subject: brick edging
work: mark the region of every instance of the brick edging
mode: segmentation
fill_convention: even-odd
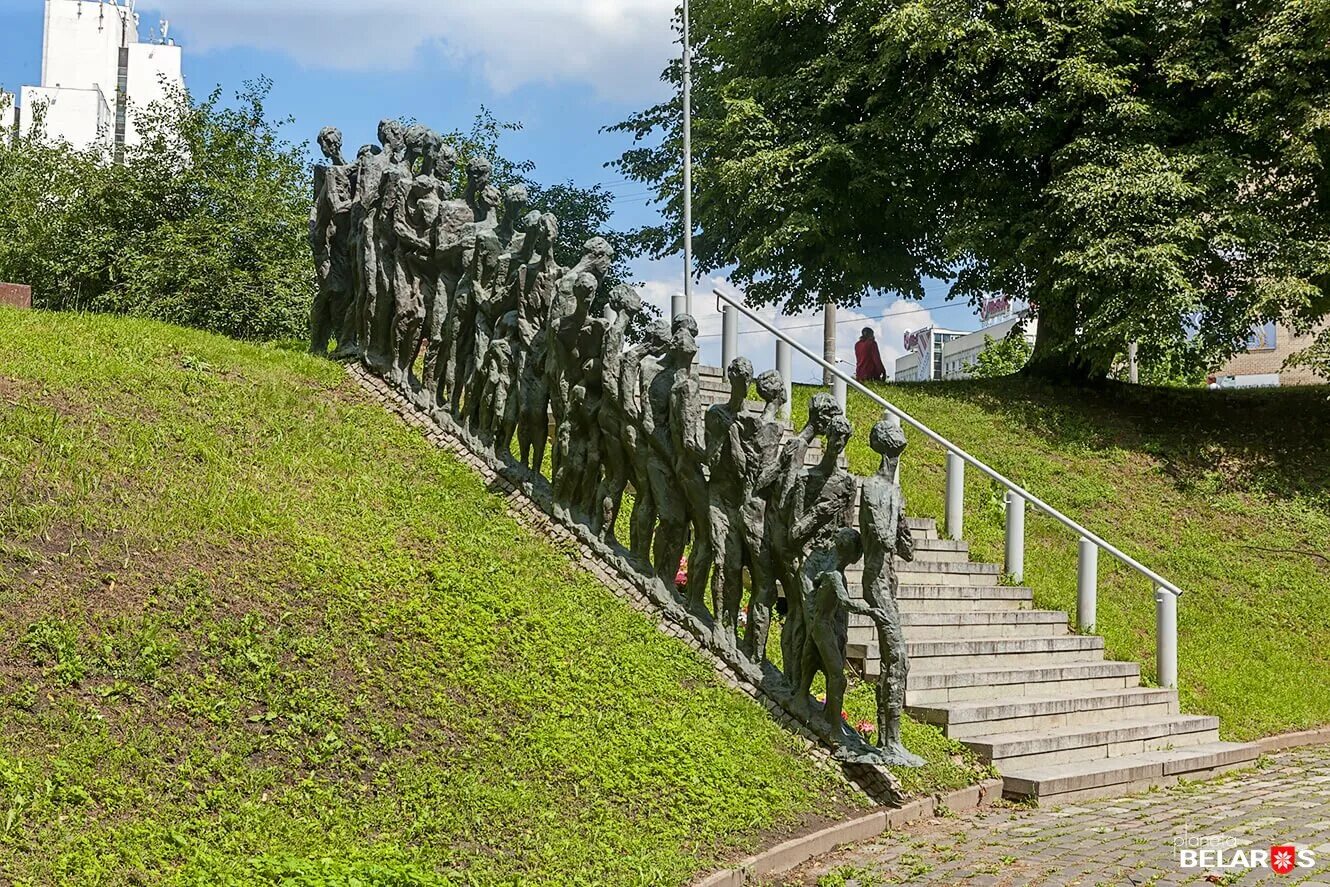
[[[945,794],[920,799],[899,808],[884,810],[828,827],[809,835],[789,840],[740,861],[731,867],[711,873],[694,881],[691,887],[744,887],[753,879],[788,871],[846,844],[868,841],[888,831],[934,817],[938,810],[944,809],[950,813],[969,813],[987,806],[1002,795],[1002,781],[999,777]]]
[[[1255,740],[1255,744],[1261,754],[1269,754],[1293,748],[1312,745],[1330,744],[1330,725],[1308,730],[1279,734]]]

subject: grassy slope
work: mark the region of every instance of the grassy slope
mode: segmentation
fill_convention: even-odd
[[[299,355],[143,322],[0,310],[0,881],[19,883],[257,883],[299,870],[342,884],[350,872],[377,883],[461,883],[675,883],[770,834],[852,806],[833,781],[792,752],[792,740],[750,702],[720,686],[711,670],[514,522],[475,476],[382,411],[359,400],[338,367]]]
[[[1330,401],[1326,387],[1220,392],[1115,386],[1097,394],[1052,388],[1018,379],[882,387],[886,398],[1167,577],[1185,591],[1179,607],[1181,692],[1185,709],[1219,715],[1228,738],[1244,738],[1330,723],[1330,585]],[[1097,626],[1112,658],[1139,661],[1147,678],[1154,672],[1154,606],[1150,582],[1102,554]],[[1030,512],[1027,517],[1026,583],[1034,588],[1036,605],[1075,612],[1076,539],[1053,520]],[[1003,491],[972,470],[966,488],[966,534],[978,559],[1002,562]],[[902,474],[911,513],[940,518],[943,508],[944,462],[941,450],[912,431]],[[849,408],[856,428],[865,433],[878,416],[875,404],[855,394]],[[860,433],[850,451],[852,469],[864,474],[877,466]],[[796,414],[801,414],[812,388],[800,388],[796,396]]]

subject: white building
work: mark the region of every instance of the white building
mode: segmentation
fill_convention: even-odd
[[[9,142],[15,133],[18,119],[17,102],[17,97],[10,93],[0,91],[0,141]]]
[[[932,381],[942,379],[944,349],[949,342],[966,335],[965,331],[960,331],[931,327],[905,334],[905,346],[908,353],[896,361],[893,379],[898,382]]]
[[[990,342],[1000,342],[1024,319],[1023,335],[1032,345],[1037,331],[1037,319],[1027,318],[1028,310],[1017,311],[1009,299],[1000,297],[987,300],[980,308],[981,329],[970,332],[932,328],[905,334],[905,347],[909,353],[896,360],[894,378],[896,382],[927,381],[970,378],[970,369]]]
[[[990,344],[999,342],[1006,338],[1022,319],[1019,315],[1008,319],[955,339],[948,343],[944,351],[942,379],[962,379],[969,378],[971,369]],[[1037,320],[1031,318],[1025,324],[1022,334],[1028,343],[1032,346],[1037,332]]]
[[[23,86],[19,111],[20,131],[27,136],[40,118],[47,138],[64,140],[79,148],[101,146],[115,150],[141,142],[134,118],[136,113],[163,96],[171,85],[183,86],[180,48],[166,39],[164,22],[160,43],[139,42],[139,17],[131,0],[45,0],[45,14],[41,86]]]

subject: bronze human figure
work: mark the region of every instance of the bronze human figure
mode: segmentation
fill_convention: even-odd
[[[318,143],[328,163],[316,166],[314,171],[315,195],[310,224],[310,244],[314,257],[318,287],[309,322],[311,336],[310,349],[312,353],[326,354],[331,338],[336,334],[338,342],[336,357],[350,356],[355,352],[354,279],[352,264],[352,207],[355,200],[354,169],[346,164],[342,154],[342,135],[335,127],[328,127],[319,132]]]
[[[643,308],[640,297],[631,287],[620,285],[610,291],[609,307],[614,313],[614,320],[607,327],[601,347],[602,377],[601,405],[596,417],[600,433],[603,470],[591,516],[591,530],[605,539],[612,539],[623,496],[633,472],[627,439],[629,427],[625,404],[625,395],[621,388],[624,359],[624,342],[627,329]]]
[[[761,414],[756,417],[741,416],[742,436],[746,454],[747,474],[741,524],[751,580],[751,590],[748,617],[742,648],[749,658],[759,662],[765,658],[772,611],[776,600],[777,579],[771,535],[766,526],[767,516],[773,507],[774,491],[780,471],[782,443],[786,433],[785,425],[778,417],[785,400],[784,382],[779,372],[770,369],[757,377],[755,387],[764,404]]]
[[[693,367],[697,352],[697,326],[691,317],[683,315],[675,322],[676,330],[671,349],[674,382],[669,392],[669,432],[675,458],[674,472],[678,488],[683,496],[685,513],[691,532],[691,550],[688,559],[686,601],[691,610],[698,614],[705,614],[707,589],[714,558],[710,525],[710,509],[706,469],[707,456],[701,398]]]
[[[712,607],[716,622],[716,642],[737,648],[739,644],[738,618],[743,594],[742,578],[744,567],[753,563],[758,553],[747,550],[748,537],[744,530],[745,510],[750,494],[749,448],[743,420],[744,405],[753,376],[753,366],[746,357],[734,358],[726,371],[731,390],[727,403],[712,405],[705,414],[706,465],[709,471],[709,527],[715,567],[711,581]]]
[[[622,359],[619,386],[624,422],[623,444],[631,472],[630,476],[634,491],[634,499],[630,519],[630,551],[641,563],[650,564],[657,514],[650,476],[652,447],[646,439],[648,418],[645,414],[650,407],[647,391],[669,347],[671,336],[670,323],[657,319],[648,326],[642,343],[627,351]]]
[[[908,661],[897,600],[898,584],[894,558],[911,561],[914,555],[913,539],[905,516],[903,496],[895,478],[906,440],[898,420],[891,416],[876,424],[870,432],[869,445],[881,457],[878,472],[863,480],[859,513],[859,524],[864,546],[863,597],[866,607],[862,612],[872,620],[877,629],[882,671],[876,687],[878,743],[889,763],[904,766],[922,766],[923,760],[907,750],[901,742],[900,725],[908,674]]]

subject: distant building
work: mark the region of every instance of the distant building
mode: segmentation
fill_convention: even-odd
[[[141,143],[134,114],[165,95],[170,86],[183,86],[181,49],[166,37],[167,26],[164,22],[158,43],[139,42],[139,17],[131,0],[45,0],[45,14],[41,86],[23,86],[19,108],[19,129],[25,136],[40,118],[46,137],[61,139],[78,148],[102,146],[115,151]]]
[[[1002,342],[1024,318],[1023,313],[953,340],[946,344],[943,354],[943,379],[964,379],[970,377],[971,370],[981,354],[993,343]],[[1031,318],[1026,321],[1021,334],[1033,346],[1037,330],[1037,320]]]
[[[964,331],[930,327],[905,334],[904,341],[907,354],[897,360],[895,365],[894,382],[931,381],[943,379],[943,352],[947,343],[966,335]]]
[[[1210,377],[1210,387],[1271,387],[1289,385],[1321,384],[1329,381],[1302,367],[1284,370],[1284,362],[1291,356],[1310,346],[1316,334],[1297,335],[1292,329],[1282,324],[1270,323],[1253,330],[1244,352],[1236,355]]]
[[[17,96],[0,90],[0,140],[7,142],[11,141],[16,132],[18,121],[18,115]]]
[[[908,353],[896,361],[894,378],[896,382],[929,381],[969,378],[969,370],[987,346],[986,336],[995,342],[1002,340],[1020,321],[1025,320],[1024,336],[1033,343],[1038,321],[1027,317],[1028,310],[1017,311],[1009,298],[997,297],[986,301],[980,308],[981,329],[974,331],[961,331],[937,328],[929,328],[906,334],[904,343]]]

